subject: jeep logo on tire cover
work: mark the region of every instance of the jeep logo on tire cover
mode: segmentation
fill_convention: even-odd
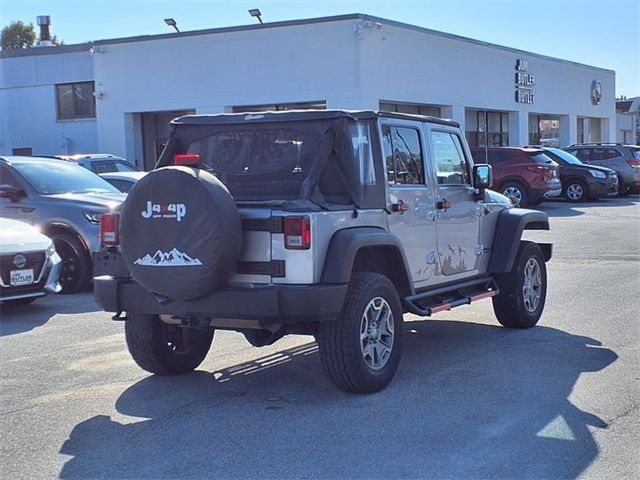
[[[146,210],[141,211],[141,216],[146,219],[153,218],[151,219],[161,218],[170,219],[174,218],[179,222],[187,213],[185,205],[181,203],[161,204],[157,204],[147,201]]]

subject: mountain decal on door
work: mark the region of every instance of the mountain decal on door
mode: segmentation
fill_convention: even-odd
[[[191,266],[203,265],[199,259],[194,259],[185,253],[181,252],[174,247],[170,252],[166,253],[159,250],[152,256],[148,254],[143,257],[136,260],[133,264],[144,266],[160,266],[164,267]]]

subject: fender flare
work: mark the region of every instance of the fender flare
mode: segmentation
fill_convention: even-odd
[[[497,223],[493,242],[491,256],[488,269],[488,273],[505,273],[511,271],[519,247],[523,230],[549,230],[549,221],[546,213],[535,210],[516,208],[509,208],[500,212]],[[546,262],[551,258],[552,250],[552,244],[539,244],[543,252]]]
[[[355,227],[338,231],[332,237],[327,250],[321,277],[321,283],[345,283],[349,282],[357,252],[364,248],[371,247],[390,247],[395,250],[402,260],[403,280],[406,280],[408,287],[408,293],[414,294],[414,290],[410,275],[410,269],[401,243],[395,235],[381,228],[369,227]]]

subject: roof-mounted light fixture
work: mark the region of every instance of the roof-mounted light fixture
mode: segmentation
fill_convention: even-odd
[[[168,18],[164,19],[164,21],[167,25],[173,27],[176,31],[176,32],[180,33],[180,30],[178,29],[176,20],[172,18]]]
[[[261,18],[261,13],[259,9],[251,9],[247,11],[252,15],[250,16],[257,18],[261,25],[263,22]]]

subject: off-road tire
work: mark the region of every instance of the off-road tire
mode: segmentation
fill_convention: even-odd
[[[517,189],[520,193],[520,200],[518,204],[514,205],[521,208],[529,205],[529,193],[524,185],[517,181],[507,181],[502,185],[500,189],[500,193],[507,196],[506,193],[509,189]]]
[[[62,288],[59,293],[64,294],[69,294],[87,290],[90,285],[92,278],[92,268],[91,259],[89,253],[82,242],[77,236],[67,233],[57,233],[50,236],[62,261],[60,269],[59,282]]]
[[[169,375],[186,373],[192,371],[200,365],[208,353],[213,339],[214,329],[199,330],[166,324],[156,315],[137,313],[128,313],[125,325],[125,336],[128,349],[135,362],[143,369],[151,373]],[[187,345],[171,345],[168,338],[172,334],[189,336],[183,340]]]
[[[336,321],[320,322],[317,338],[322,366],[326,374],[338,388],[351,393],[372,393],[385,388],[395,374],[401,357],[403,325],[403,313],[397,291],[391,281],[382,274],[366,272],[367,273],[355,273],[351,278],[341,314]],[[390,308],[393,330],[390,353],[386,362],[379,370],[373,369],[368,365],[361,347],[361,325],[365,311],[372,301],[382,298]]]
[[[581,202],[589,200],[589,193],[588,188],[585,183],[579,180],[570,180],[564,187],[563,192],[564,196],[568,201],[573,202]],[[578,195],[581,191],[581,193],[578,197]]]
[[[535,242],[521,241],[511,272],[494,276],[499,288],[499,294],[492,299],[494,311],[498,322],[505,327],[523,329],[533,327],[541,317],[544,307],[546,297],[547,279],[546,266],[541,249]],[[533,309],[527,308],[524,291],[525,283],[525,269],[532,258],[539,268],[541,282],[537,306]],[[529,307],[533,306],[529,301]]]

